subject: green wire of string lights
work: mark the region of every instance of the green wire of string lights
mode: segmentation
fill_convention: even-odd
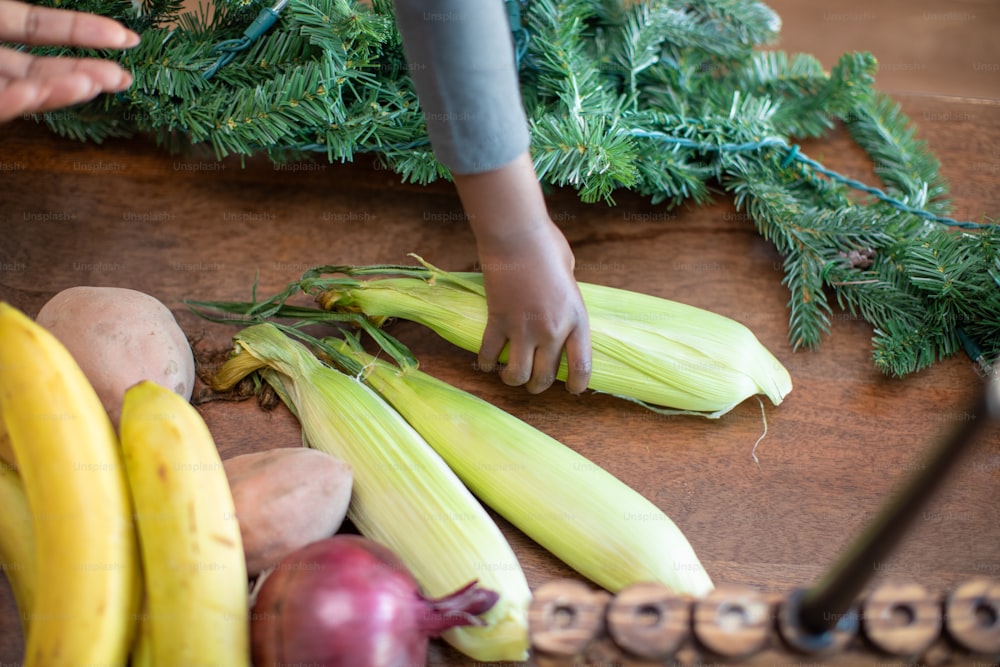
[[[704,152],[715,151],[729,153],[755,152],[765,148],[774,147],[786,149],[787,153],[781,164],[781,168],[786,168],[796,161],[809,165],[815,171],[852,188],[868,193],[897,209],[931,221],[962,229],[984,229],[988,226],[969,221],[959,221],[949,217],[936,215],[923,209],[913,207],[887,194],[883,191],[829,169],[818,162],[801,153],[799,145],[790,145],[781,138],[766,138],[758,141],[739,143],[708,144],[681,137],[676,137],[654,131],[631,130],[633,136],[643,137]]]
[[[237,39],[225,40],[219,43],[213,48],[213,52],[220,54],[218,60],[208,69],[204,71],[203,76],[208,79],[215,75],[218,70],[232,62],[238,54],[246,49],[278,22],[281,10],[288,4],[288,0],[279,0],[272,8],[262,8],[257,17],[245,30],[242,36]]]

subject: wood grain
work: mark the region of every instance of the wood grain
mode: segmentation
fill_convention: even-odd
[[[622,192],[615,207],[581,204],[573,192],[556,190],[549,194],[550,211],[575,248],[579,279],[647,292],[719,312],[747,324],[789,369],[796,387],[781,406],[766,405],[767,435],[750,455],[763,430],[760,404],[749,400],[719,420],[660,416],[604,395],[571,396],[557,388],[535,397],[472,369],[475,359],[414,325],[399,322],[390,329],[416,352],[424,370],[496,403],[604,466],[659,505],[684,531],[718,584],[749,585],[774,596],[813,582],[909,473],[919,467],[927,447],[967,414],[978,380],[968,359],[958,356],[903,380],[883,376],[871,365],[870,325],[835,311],[831,333],[817,350],[792,351],[787,339],[788,293],[781,284],[780,257],[724,194],[709,205],[669,211]],[[183,299],[245,299],[256,279],[261,294],[277,290],[311,266],[330,263],[404,262],[411,251],[446,269],[470,269],[476,260],[474,243],[452,189],[446,182],[424,187],[408,185],[364,159],[350,165],[299,165],[298,171],[276,169],[263,159],[222,161],[169,155],[142,139],[110,141],[100,146],[63,140],[27,121],[0,126],[0,297],[33,315],[57,290],[80,284],[132,287],[165,301],[200,351],[225,349],[234,329],[204,322],[185,310]],[[890,560],[878,565],[871,586],[890,580],[917,581],[936,595],[975,575],[1000,576],[1000,442],[994,437],[977,448],[931,503]],[[1000,211],[1000,98],[900,94],[896,96],[940,160],[952,190],[955,217],[977,220]],[[301,443],[298,425],[283,406],[266,413],[250,401],[199,406],[224,456]],[[874,183],[870,160],[839,130],[823,140],[802,143],[803,152],[848,175]],[[574,574],[499,518],[533,585]],[[0,664],[20,663],[23,639],[6,582],[0,585]],[[435,641],[430,658],[431,665],[467,665],[454,651]],[[835,48],[846,26],[829,23],[830,30],[814,35],[816,48]],[[766,652],[752,664],[794,663],[795,658]],[[966,21],[963,34],[979,34],[990,26]],[[880,30],[870,37],[880,45],[899,38]]]

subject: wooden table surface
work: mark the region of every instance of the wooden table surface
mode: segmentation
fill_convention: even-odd
[[[780,257],[723,194],[711,205],[669,211],[622,192],[615,207],[581,204],[571,191],[552,192],[549,208],[575,249],[579,279],[647,292],[719,312],[747,324],[789,369],[795,388],[781,406],[766,405],[767,435],[750,455],[764,428],[757,400],[747,401],[719,420],[659,416],[617,399],[592,394],[573,398],[557,387],[535,398],[473,369],[474,356],[452,347],[417,326],[398,322],[391,330],[413,348],[425,370],[504,407],[602,465],[655,502],[685,531],[715,583],[749,584],[774,595],[813,583],[907,475],[918,468],[930,445],[964,418],[980,383],[968,359],[959,355],[906,379],[890,379],[872,367],[869,325],[835,311],[831,333],[817,350],[793,352],[787,341],[788,293],[781,284]],[[201,321],[186,311],[181,299],[244,299],[257,277],[261,294],[269,294],[314,265],[404,262],[411,251],[446,269],[469,269],[476,260],[474,244],[450,184],[414,187],[365,160],[350,165],[304,165],[300,170],[276,169],[268,162],[169,156],[144,140],[83,144],[61,139],[28,121],[0,126],[0,297],[33,315],[54,292],[75,285],[112,285],[144,290],[167,303],[199,350],[224,349],[234,329]],[[994,3],[838,3],[838,10],[787,0],[771,4],[785,18],[783,48],[835,55],[852,47],[898,54],[918,43],[925,46],[911,65],[887,70],[879,85],[894,94],[938,157],[952,189],[955,217],[977,220],[1000,211],[1000,81],[998,49],[980,38],[995,35],[999,15]],[[1000,576],[1000,444],[994,436],[976,449],[929,504],[893,555],[877,567],[873,580],[917,581],[939,593],[974,575]],[[265,414],[252,402],[200,405],[223,456],[300,443],[299,427],[284,407]],[[803,144],[803,152],[844,173],[873,183],[869,161],[841,130]],[[573,573],[501,520],[533,586]],[[8,587],[0,583],[0,664],[20,664],[23,642]],[[469,664],[443,644],[434,643],[430,658],[433,665]],[[794,663],[794,657],[764,654],[753,664]],[[872,42],[866,47],[855,44],[859,25]],[[937,42],[946,33],[968,45]],[[947,53],[927,55],[934,44],[947,46]]]

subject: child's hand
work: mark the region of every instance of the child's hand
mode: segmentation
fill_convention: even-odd
[[[116,92],[126,89],[132,82],[132,75],[115,63],[94,58],[39,57],[0,46],[0,122],[5,122],[24,114],[51,110],[90,100],[102,92]],[[114,20],[86,13],[37,7],[12,0],[0,0],[0,41],[32,45],[57,45],[107,49],[129,48],[139,43],[140,37]]]
[[[552,222],[547,220],[515,240],[518,247],[509,249],[483,249],[480,255],[486,290],[489,314],[477,363],[485,370],[493,369],[504,346],[509,343],[507,364],[499,373],[505,383],[515,386],[524,385],[530,393],[541,393],[554,382],[564,348],[568,365],[567,390],[579,394],[586,389],[590,374],[590,339],[588,318],[573,272],[573,257],[565,238]]]
[[[582,393],[590,382],[591,352],[589,321],[573,272],[573,254],[565,238],[550,218],[528,153],[524,153],[510,164],[495,171],[470,175],[455,175],[455,183],[476,237],[481,267],[484,277],[489,314],[478,360],[481,369],[490,370],[496,367],[499,356],[505,345],[509,346],[507,363],[500,374],[505,383],[516,386],[524,385],[532,394],[544,391],[554,382],[562,354],[565,349],[568,368],[566,387],[572,393]]]

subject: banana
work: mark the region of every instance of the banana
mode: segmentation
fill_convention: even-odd
[[[144,599],[142,612],[138,621],[135,639],[132,648],[129,667],[155,667],[151,650],[151,640],[148,605],[148,601]]]
[[[248,579],[241,536],[228,479],[212,436],[197,410],[180,395],[146,380],[126,390],[120,421],[120,438],[127,476],[134,501],[145,580],[148,645],[148,662],[159,667],[175,667],[181,665],[246,666],[250,664]]]
[[[0,462],[0,568],[8,579],[21,619],[23,632],[27,633],[27,619],[30,614],[34,599],[35,575],[34,550],[34,533],[32,523],[32,517],[19,475],[10,465]],[[4,430],[1,421],[0,431]]]
[[[128,657],[141,587],[140,564],[129,496],[114,429],[96,393],[69,352],[54,336],[11,305],[0,302],[0,415],[5,425],[33,518],[35,565],[34,596],[27,624],[24,667],[78,667],[82,665],[123,665]]]
[[[5,466],[16,468],[16,462],[14,458],[13,449],[8,435],[3,425],[2,419],[0,419],[0,466]]]

